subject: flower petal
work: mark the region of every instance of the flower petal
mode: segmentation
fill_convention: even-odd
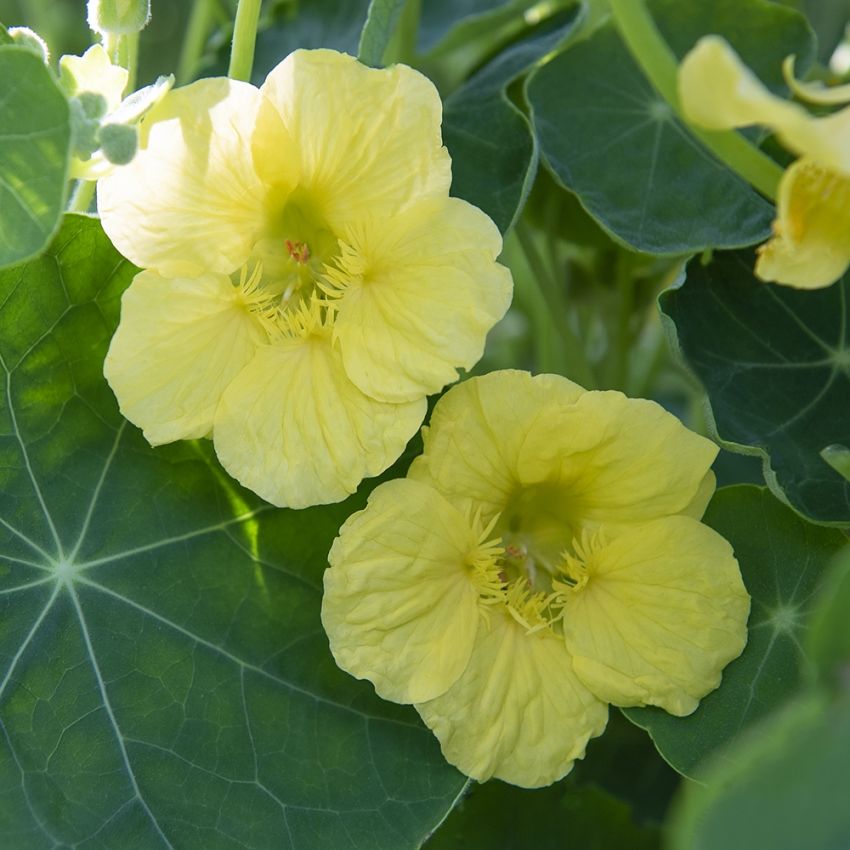
[[[130,74],[125,68],[112,63],[107,52],[101,44],[93,44],[81,56],[63,55],[59,61],[61,79],[73,96],[86,92],[102,95],[106,104],[106,113],[110,113],[119,107]]]
[[[802,107],[772,94],[743,62],[726,41],[717,36],[706,36],[686,55],[679,68],[679,94],[684,114],[688,121],[708,129],[721,130],[761,123],[774,130],[784,145],[799,154],[809,156],[829,168],[850,174],[850,146],[846,143],[850,132],[850,109],[845,109],[825,117],[813,117]]]
[[[689,517],[668,517],[631,530],[593,549],[586,562],[587,582],[581,589],[567,594],[563,612],[564,637],[577,675],[597,697],[620,706],[656,705],[679,717],[695,710],[700,699],[719,685],[723,667],[740,654],[746,643],[750,602],[730,545],[717,533]]]
[[[447,194],[450,183],[450,158],[442,144],[440,131],[442,107],[438,91],[426,77],[403,64],[376,70],[361,65],[353,57],[330,50],[297,50],[287,56],[268,76],[261,89],[278,110],[293,139],[298,158],[301,184],[314,200],[333,231],[342,232],[346,224],[362,220],[365,210],[379,219],[394,215],[411,201],[421,197]]]
[[[587,391],[561,376],[545,374],[532,377],[529,373],[516,370],[501,370],[479,377],[470,379],[450,389],[438,402],[430,418],[430,425],[423,430],[426,451],[413,462],[407,476],[429,483],[461,509],[480,508],[489,520],[504,509],[517,487],[519,458],[529,434],[544,409],[568,407]],[[544,478],[549,470],[544,460],[534,466]],[[547,431],[546,440],[555,435]]]
[[[142,271],[122,296],[121,319],[105,360],[104,373],[118,400],[122,414],[139,427],[152,445],[206,436],[211,432],[215,411],[224,389],[252,358],[258,345],[266,341],[267,336],[258,320],[237,302],[238,291],[225,276],[208,275],[192,280],[163,278],[154,272]]]
[[[761,279],[806,289],[820,288],[830,285],[840,278],[850,263],[850,177],[826,169],[807,158],[802,158],[787,169],[781,181],[778,202],[778,218],[774,225],[775,237],[760,247],[755,272]]]
[[[712,442],[687,430],[678,420],[654,402],[628,398],[617,392],[588,392],[565,379],[550,375],[534,376],[518,371],[503,371],[472,379],[449,390],[436,406],[425,436],[425,453],[413,463],[409,476],[431,483],[455,504],[481,506],[489,517],[501,512],[508,523],[513,513],[523,532],[540,544],[550,531],[562,530],[550,547],[555,555],[587,526],[635,524],[662,516],[697,510],[705,502],[711,479],[705,480],[718,449]]]
[[[338,317],[335,327],[347,373],[364,393],[385,401],[405,401],[436,392],[458,379],[457,367],[471,368],[481,357],[487,332],[504,314],[511,300],[512,284],[510,272],[495,261],[501,250],[501,238],[493,222],[481,211],[460,199],[443,198],[423,201],[390,221],[370,220],[365,227],[350,230],[348,263],[344,254],[333,280],[339,283]]]
[[[472,655],[464,673],[444,695],[415,706],[424,721],[438,737],[445,759],[479,782],[494,777],[524,787],[540,787],[556,781],[570,770],[575,759],[583,757],[587,741],[604,730],[607,720],[607,706],[595,698],[575,676],[562,640],[546,630],[530,635],[504,611],[495,610],[480,625]]]
[[[338,350],[333,347],[329,334],[284,339],[259,349],[254,358],[226,389],[215,419],[214,434],[216,453],[227,471],[247,487],[275,505],[297,508],[340,501],[355,491],[364,477],[377,475],[397,459],[421,423],[427,407],[425,398],[398,405],[379,402],[364,395],[346,376]]]
[[[358,678],[370,679],[379,695],[401,704],[432,699],[444,693],[462,674],[471,653],[479,618],[477,592],[470,578],[468,560],[479,544],[469,521],[430,487],[402,478],[382,484],[371,495],[366,508],[347,519],[329,554],[330,569],[325,572],[322,620],[337,664]]]
[[[104,228],[117,249],[134,263],[172,277],[193,276],[209,270],[229,274],[245,262],[264,225],[265,191],[253,167],[251,148],[252,135],[263,100],[257,89],[245,83],[215,77],[169,92],[140,123],[140,151],[130,163],[117,169],[98,183],[98,207]]]

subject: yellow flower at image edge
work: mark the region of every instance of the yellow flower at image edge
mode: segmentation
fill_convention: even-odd
[[[686,118],[692,123],[710,130],[725,130],[759,123],[774,130],[782,144],[801,157],[785,170],[780,184],[773,238],[761,247],[755,273],[764,280],[804,288],[821,288],[836,282],[850,264],[850,107],[823,117],[813,117],[802,106],[773,95],[745,65],[728,43],[716,35],[702,38],[682,62],[679,74],[679,95]],[[786,68],[786,75],[797,96],[817,102],[834,103],[837,95],[850,102],[850,90],[823,89],[795,81]]]
[[[337,663],[357,677],[371,680],[382,698],[413,705],[440,741],[446,759],[480,782],[493,777],[527,787],[546,785],[562,777],[583,754],[588,740],[605,730],[608,706],[656,705],[679,717],[693,712],[701,698],[718,686],[723,669],[745,646],[749,601],[730,544],[699,520],[715,486],[709,467],[718,450],[651,401],[631,400],[616,392],[588,392],[561,377],[509,371],[472,379],[450,390],[437,404],[425,436],[425,453],[413,463],[408,478],[384,483],[373,492],[365,509],[349,518],[331,549],[321,616]]]
[[[203,80],[168,94],[140,124],[140,150],[134,160],[98,183],[98,205],[106,232],[124,255],[143,269],[124,296],[120,323],[108,353],[104,371],[124,413],[153,444],[211,434],[220,461],[234,477],[274,504],[293,507],[337,501],[354,491],[362,479],[382,472],[398,457],[423,420],[426,395],[437,392],[480,359],[486,334],[507,309],[512,289],[509,271],[496,262],[502,237],[485,213],[449,195],[450,162],[440,137],[441,101],[431,82],[407,66],[373,70],[334,50],[295,51],[271,72],[261,88],[222,78]]]

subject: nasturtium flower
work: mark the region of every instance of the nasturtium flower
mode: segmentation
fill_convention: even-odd
[[[355,676],[372,681],[379,696],[412,705],[439,739],[446,759],[480,782],[493,776],[528,788],[549,784],[564,775],[606,725],[608,706],[658,706],[679,717],[693,712],[700,699],[719,685],[722,670],[745,646],[749,602],[731,546],[699,519],[715,485],[709,467],[718,450],[653,402],[628,399],[617,392],[589,392],[561,377],[505,371],[469,380],[447,392],[437,405],[425,434],[425,453],[414,461],[407,478],[384,483],[372,493],[365,509],[347,519],[331,549],[321,616],[337,663]]]
[[[772,129],[787,148],[800,156],[782,175],[773,238],[760,248],[755,273],[764,280],[804,288],[821,288],[836,282],[850,263],[850,107],[826,116],[814,117],[802,106],[779,97],[769,91],[722,38],[710,35],[701,39],[683,61],[679,73],[679,94],[686,118],[694,124],[712,130],[724,130],[758,123]],[[789,84],[798,97],[822,104],[850,101],[850,92],[846,87],[831,90],[799,82],[793,79],[793,63],[786,62],[785,69]]]
[[[422,75],[403,65],[371,70],[351,57],[328,50],[297,51],[276,67],[261,87],[222,78],[202,80],[168,94],[141,123],[139,155],[98,184],[98,205],[106,232],[124,255],[144,269],[125,294],[121,320],[104,368],[124,414],[154,443],[211,434],[220,460],[234,477],[273,503],[293,507],[337,501],[395,461],[424,418],[426,395],[437,392],[480,359],[486,333],[508,308],[512,287],[509,271],[495,261],[502,248],[500,233],[484,212],[450,195],[450,160],[440,138],[441,104],[436,88]]]

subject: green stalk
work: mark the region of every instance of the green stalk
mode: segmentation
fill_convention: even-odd
[[[184,85],[192,81],[196,73],[205,49],[207,39],[214,22],[216,10],[213,0],[194,0],[181,50],[176,76],[177,85]]]
[[[68,205],[68,212],[79,212],[84,213],[88,211],[94,197],[96,185],[96,181],[92,180],[79,180],[76,185]]]
[[[779,165],[736,131],[705,131],[688,124],[682,113],[677,87],[678,61],[658,30],[643,0],[609,0],[614,20],[630,52],[648,78],[677,116],[685,122],[691,133],[720,160],[768,198],[775,201],[783,171]]]
[[[229,78],[249,82],[252,72],[256,37],[261,4],[261,0],[238,0],[228,74]]]
[[[567,360],[564,365],[571,376],[587,389],[595,389],[597,384],[595,376],[585,355],[581,339],[575,334],[568,320],[567,310],[557,281],[546,266],[538,251],[532,234],[526,223],[520,219],[514,229],[523,252],[548,310],[549,321],[556,329],[563,344]]]

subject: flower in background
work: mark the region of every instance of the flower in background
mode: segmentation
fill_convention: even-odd
[[[321,617],[340,667],[374,683],[379,696],[413,705],[439,739],[446,759],[480,782],[493,776],[528,788],[549,784],[568,772],[590,738],[604,731],[609,703],[620,706],[656,705],[679,717],[693,712],[701,698],[719,685],[722,668],[745,647],[749,600],[729,543],[699,520],[715,485],[709,467],[718,449],[652,402],[628,399],[616,392],[588,392],[561,377],[506,371],[472,379],[451,390],[438,402],[425,435],[425,451],[404,479],[384,483],[373,492],[365,509],[347,520],[330,552]]]
[[[786,170],[780,183],[774,237],[760,248],[755,272],[761,279],[803,288],[822,288],[835,282],[850,264],[850,107],[823,117],[814,117],[803,107],[772,94],[744,64],[728,43],[718,36],[704,36],[682,62],[679,73],[679,92],[684,114],[691,123],[710,130],[725,130],[757,123],[774,129],[779,140],[800,157]],[[850,101],[848,87],[832,90],[795,82],[791,63],[786,61],[786,76],[793,91],[801,98],[824,104]]]
[[[352,492],[364,477],[380,473],[398,457],[425,415],[425,395],[438,391],[481,357],[486,333],[508,308],[512,287],[509,271],[496,262],[502,240],[492,221],[477,208],[449,196],[450,160],[440,138],[441,102],[435,87],[420,73],[402,65],[380,70],[366,68],[351,57],[328,50],[294,52],[272,71],[261,88],[227,79],[206,79],[170,93],[142,123],[139,155],[98,184],[98,205],[106,232],[124,255],[144,269],[125,294],[120,324],[106,360],[105,373],[125,415],[154,443],[212,434],[219,460],[233,476],[274,504],[295,507],[337,501]]]

